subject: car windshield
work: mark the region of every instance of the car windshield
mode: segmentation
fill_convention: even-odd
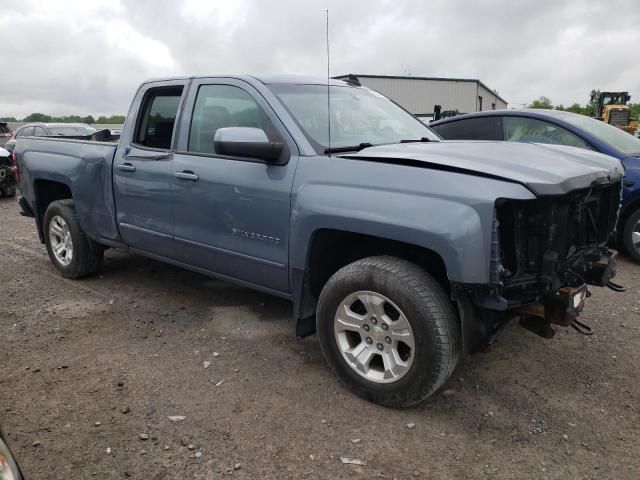
[[[611,146],[625,155],[636,156],[640,156],[640,140],[618,128],[593,118],[577,114],[565,113],[558,113],[557,117],[562,120],[575,127],[583,130]]]
[[[95,128],[88,126],[54,126],[49,127],[50,135],[55,136],[87,136],[91,135],[97,131]]]
[[[304,132],[318,153],[324,153],[326,148],[336,149],[366,145],[374,145],[398,143],[404,140],[421,140],[438,141],[439,137],[417,119],[382,95],[369,89],[361,87],[289,84],[275,84],[269,86],[284,105]],[[328,103],[331,107],[331,140],[329,143],[329,127],[327,119]]]

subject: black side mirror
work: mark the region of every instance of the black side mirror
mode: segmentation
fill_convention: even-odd
[[[223,155],[260,159],[268,162],[277,164],[286,163],[286,159],[281,160],[285,145],[281,142],[273,142],[269,140],[265,132],[261,128],[243,127],[227,127],[217,129],[214,138],[214,147],[216,153]]]

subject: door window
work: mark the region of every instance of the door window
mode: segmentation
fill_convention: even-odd
[[[447,140],[495,140],[499,141],[503,140],[502,117],[485,116],[485,117],[472,118],[454,121],[430,127]]]
[[[232,127],[250,127],[263,129],[270,140],[278,140],[279,136],[263,110],[252,96],[244,90],[238,87],[227,85],[204,85],[199,88],[193,112],[189,137],[188,151],[192,152],[216,154],[214,144],[214,135],[219,128]]]
[[[531,142],[562,145],[572,146],[587,149],[592,149],[583,139],[563,128],[557,125],[541,120],[526,117],[506,116],[503,121],[504,131],[504,138],[506,141],[530,143]]]
[[[41,127],[35,127],[35,136],[47,136],[47,132]]]
[[[21,130],[20,134],[17,136],[23,137],[30,136],[34,136],[34,127],[25,127],[25,128]]]
[[[149,90],[146,95],[141,110],[141,114],[139,118],[135,138],[135,143],[146,147],[162,149],[170,149],[177,114],[183,89],[182,85],[177,87],[166,87]]]

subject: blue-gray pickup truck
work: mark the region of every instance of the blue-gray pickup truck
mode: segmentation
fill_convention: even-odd
[[[623,170],[618,160],[598,153],[562,146],[471,141],[444,141],[391,100],[354,82],[285,76],[210,76],[147,81],[137,90],[118,143],[54,138],[23,138],[15,148],[16,173],[20,179],[22,214],[34,216],[39,234],[55,267],[67,278],[79,278],[98,272],[106,248],[123,249],[292,300],[298,338],[317,332],[323,353],[332,369],[352,390],[370,400],[394,407],[415,404],[442,387],[462,355],[491,346],[502,327],[512,320],[548,339],[554,334],[553,325],[570,326],[585,334],[590,329],[577,319],[592,286],[612,286],[616,253],[608,249],[619,211]]]

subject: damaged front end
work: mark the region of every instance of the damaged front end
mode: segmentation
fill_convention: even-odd
[[[488,285],[454,284],[452,293],[460,308],[465,349],[469,351],[481,350],[492,343],[500,330],[509,320],[519,317],[522,326],[545,338],[552,338],[554,331],[551,325],[572,326],[581,333],[590,334],[590,328],[577,320],[586,299],[589,295],[588,285],[621,288],[610,282],[616,272],[616,253],[608,247],[616,226],[621,198],[621,182],[574,191],[564,195],[539,197],[533,200],[514,200],[502,199],[496,202],[492,231],[490,266],[490,281]]]

